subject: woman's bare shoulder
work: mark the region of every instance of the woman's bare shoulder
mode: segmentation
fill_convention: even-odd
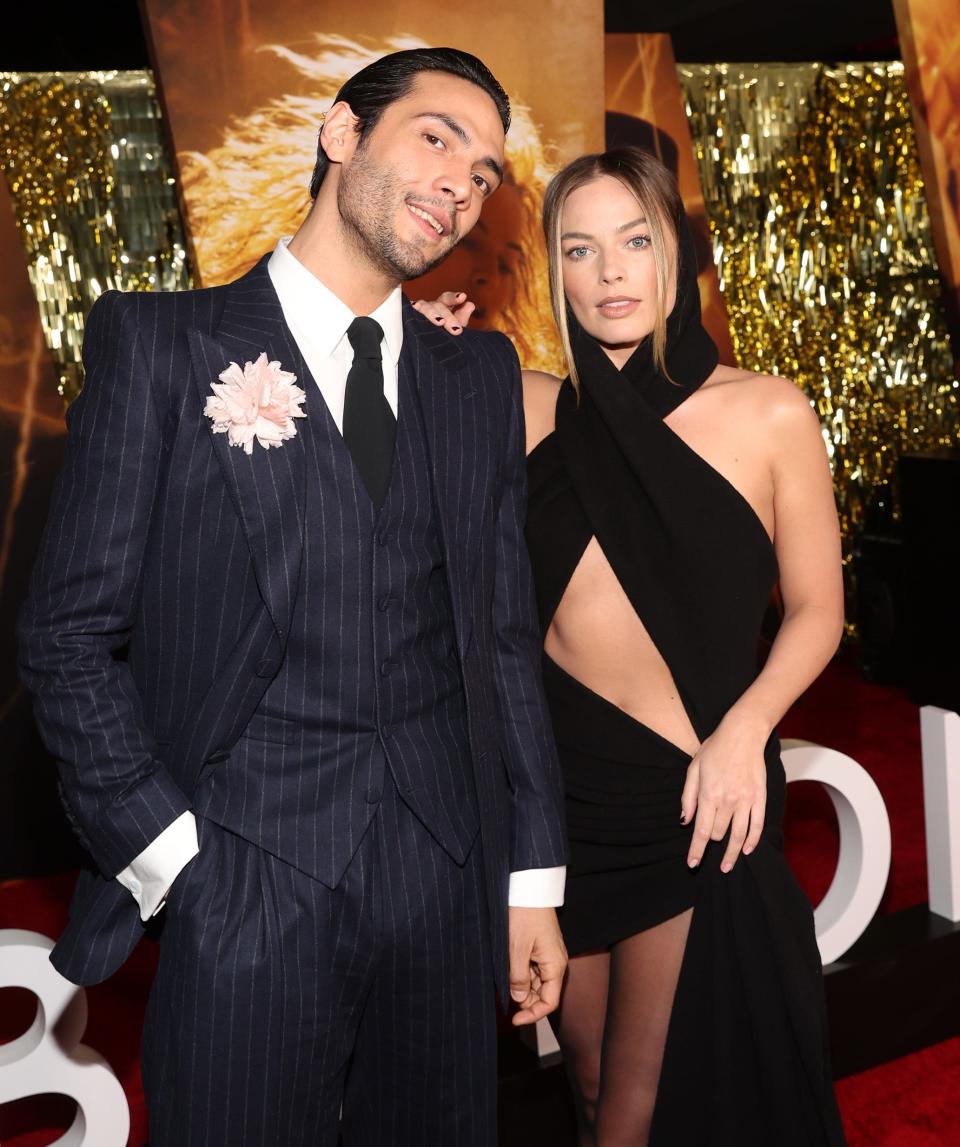
[[[554,430],[556,403],[562,380],[551,374],[539,371],[524,369],[522,373],[523,397],[526,431],[526,453],[530,453],[538,443],[548,436]]]
[[[725,405],[736,409],[737,415],[747,423],[768,430],[779,428],[787,431],[800,425],[812,428],[820,426],[806,394],[796,382],[782,376],[755,372],[720,364],[704,384],[704,389],[712,391]]]
[[[563,380],[552,374],[546,372],[523,368],[522,373],[522,381],[525,394],[529,390],[545,401],[551,399],[554,403]]]

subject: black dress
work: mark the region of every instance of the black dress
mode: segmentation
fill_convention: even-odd
[[[680,824],[680,798],[691,756],[569,675],[544,654],[544,681],[565,777],[571,860],[561,924],[570,955],[605,947],[693,908],[664,1054],[650,1143],[654,1147],[834,1147],[845,1141],[831,1085],[820,962],[810,905],[786,865],[782,849],[785,778],[775,734],[766,746],[768,796],[765,827],[759,847],[726,875],[718,870],[725,843],[711,844],[698,870],[685,864],[692,827]],[[621,373],[587,347],[581,332],[576,343],[581,379],[580,402],[568,378],[558,396],[556,429],[529,456],[529,508],[527,533],[544,636],[588,542],[594,537],[671,673],[698,739],[704,740],[755,677],[760,628],[778,572],[773,546],[754,510],[729,482],[682,441],[662,419],[691,392],[650,371]]]

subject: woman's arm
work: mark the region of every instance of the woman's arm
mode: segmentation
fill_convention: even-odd
[[[764,749],[770,734],[789,707],[823,670],[838,646],[844,620],[840,541],[832,481],[819,422],[800,389],[779,379],[769,389],[769,400],[761,414],[764,434],[757,439],[767,443],[774,507],[774,543],[779,565],[784,618],[763,670],[728,712],[714,733],[704,743],[691,764],[682,800],[684,823],[688,823],[696,808],[697,821],[688,857],[690,865],[698,864],[709,840],[722,840],[728,829],[732,831],[720,868],[729,872],[741,851],[748,855],[758,844],[763,825],[766,796]]]
[[[522,373],[522,389],[526,436],[525,449],[528,456],[536,446],[554,430],[557,399],[561,380],[550,374],[544,372],[524,369]]]

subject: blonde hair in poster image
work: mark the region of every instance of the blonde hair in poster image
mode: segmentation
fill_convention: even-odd
[[[960,0],[895,0],[894,4],[913,111],[913,118],[927,191],[927,200],[941,274],[947,289],[946,303],[952,338],[954,361],[960,365]]]
[[[306,81],[304,93],[286,93],[249,112],[227,120],[218,143],[206,151],[186,151],[179,154],[183,192],[187,205],[195,257],[201,281],[207,286],[228,282],[247,271],[281,236],[294,233],[309,209],[308,182],[315,162],[318,127],[346,78],[385,53],[427,45],[408,36],[367,43],[333,35],[316,37],[312,51],[299,52],[278,44],[259,49],[265,59],[282,60]],[[512,339],[525,366],[556,372],[564,361],[550,315],[546,254],[540,233],[540,210],[544,190],[556,164],[548,162],[549,150],[528,108],[514,102],[512,125],[506,141],[505,182],[485,207],[479,223],[442,265],[404,288],[411,298],[434,297],[444,290],[465,290],[477,306],[472,326],[502,331]]]

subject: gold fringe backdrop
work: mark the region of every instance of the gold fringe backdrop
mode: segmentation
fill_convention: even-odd
[[[807,392],[819,414],[832,464],[847,553],[874,490],[895,478],[896,459],[903,452],[929,449],[959,441],[960,405],[902,64],[681,65],[679,69],[739,365],[792,378]]]
[[[163,138],[153,82],[149,72],[111,72],[75,73],[0,73],[0,162],[11,191],[31,282],[38,300],[45,336],[56,363],[61,394],[69,401],[82,382],[80,355],[84,315],[98,296],[107,289],[169,290],[189,286],[190,279],[173,175]]]
[[[848,543],[874,487],[893,478],[898,453],[957,441],[960,411],[902,65],[830,65],[681,65],[680,72],[738,358],[745,367],[790,375],[806,390],[819,411],[834,469],[845,537]],[[59,368],[62,392],[70,398],[79,384],[83,316],[98,295],[107,288],[172,289],[189,285],[185,245],[151,77],[146,72],[0,75],[0,156],[11,191],[47,339]]]

